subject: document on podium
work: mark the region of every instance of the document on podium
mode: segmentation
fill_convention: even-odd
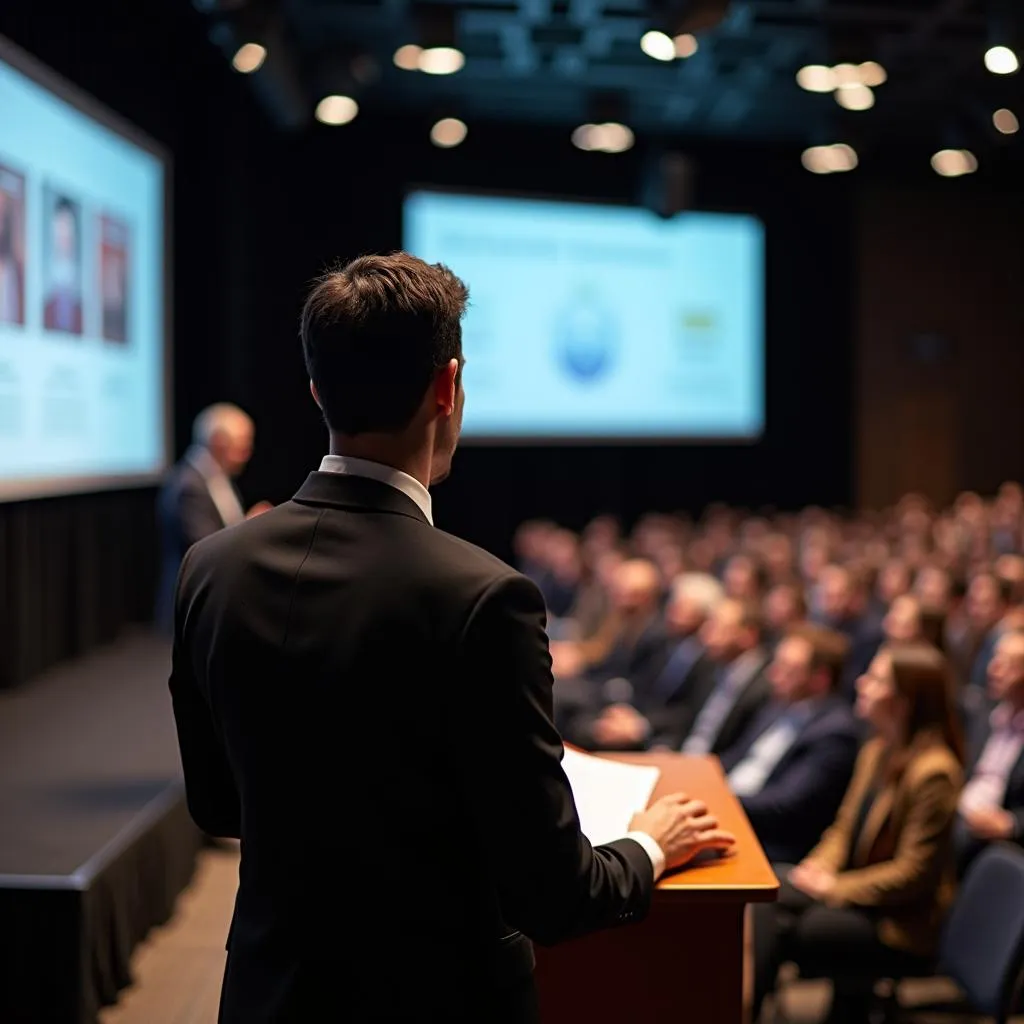
[[[660,776],[659,768],[602,759],[566,747],[563,766],[573,793],[583,832],[593,846],[622,838],[628,830],[633,815],[646,808]]]

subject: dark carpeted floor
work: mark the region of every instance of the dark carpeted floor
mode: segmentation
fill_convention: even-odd
[[[0,875],[71,875],[118,836],[147,803],[155,799],[181,774],[167,685],[169,649],[164,639],[138,634],[112,647],[52,672],[20,689],[0,695]]]

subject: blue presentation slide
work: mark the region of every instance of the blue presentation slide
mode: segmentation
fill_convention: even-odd
[[[464,324],[466,406],[463,435],[468,439],[526,441],[597,439],[628,440],[754,439],[764,428],[764,231],[759,219],[747,215],[687,212],[666,220],[642,208],[418,191],[407,196],[404,211],[404,248],[430,262],[444,262],[470,286],[470,305]]]
[[[34,79],[49,77],[45,71],[26,73],[27,62],[6,45],[0,49],[0,499],[80,489],[153,476],[163,469],[165,454],[164,309],[164,163],[157,154],[88,115]]]

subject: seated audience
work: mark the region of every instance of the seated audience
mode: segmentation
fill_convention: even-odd
[[[613,617],[610,621],[608,641],[592,644],[561,642],[551,644],[553,671],[557,679],[555,691],[556,719],[561,728],[565,719],[582,709],[598,707],[610,700],[627,701],[632,698],[633,680],[643,679],[660,668],[668,654],[668,640],[661,614],[661,578],[655,566],[645,559],[632,559],[622,563],[615,571],[612,592]]]
[[[942,922],[953,897],[952,838],[962,778],[962,739],[952,700],[948,664],[940,652],[923,643],[882,647],[857,685],[856,713],[870,723],[877,735],[859,752],[854,775],[834,822],[808,856],[792,869],[779,868],[783,885],[778,903],[755,906],[753,935],[755,968],[754,1019],[766,994],[773,988],[779,965],[792,959],[806,975],[832,978],[835,990],[829,1022],[867,1022],[872,983],[879,977],[926,969],[935,953]]]
[[[849,783],[860,744],[860,731],[848,704],[836,691],[849,644],[841,635],[821,627],[806,625],[794,627],[778,646],[767,674],[774,698],[754,720],[743,736],[722,755],[721,763],[769,859],[775,862],[796,863],[808,853],[834,818]]]
[[[968,683],[980,692],[986,687],[988,666],[1002,631],[1002,622],[1010,607],[1011,586],[992,572],[980,572],[972,578],[968,588],[966,603],[967,616],[974,643],[974,651]]]
[[[867,598],[863,580],[848,566],[832,564],[821,571],[817,584],[813,615],[814,621],[840,632],[848,639],[850,646],[841,681],[841,690],[852,704],[855,697],[855,682],[865,670],[877,651],[883,639],[880,625],[875,618],[867,614]]]
[[[708,574],[688,573],[676,579],[670,591],[670,600],[665,612],[665,625],[673,647],[666,661],[647,678],[634,678],[631,682],[632,702],[615,702],[597,709],[591,708],[581,711],[566,726],[573,741],[590,749],[622,750],[642,749],[662,724],[674,720],[674,706],[687,695],[696,678],[709,671],[700,633],[708,617],[722,600],[722,586]]]
[[[651,745],[666,747],[689,754],[721,754],[739,739],[768,699],[771,688],[764,673],[769,659],[761,641],[763,625],[759,610],[755,604],[727,599],[718,605],[701,631],[707,662],[707,671],[700,673],[684,699],[667,709],[651,739]]]
[[[774,649],[778,643],[791,629],[807,620],[807,607],[802,587],[794,582],[776,583],[767,593],[764,603],[765,645],[770,649]]]
[[[961,797],[955,839],[957,868],[961,876],[983,847],[994,841],[1008,841],[1024,845],[1024,632],[1014,631],[1003,635],[998,642],[988,669],[988,694],[996,707],[982,706],[976,711],[968,733],[968,765],[967,780]]]

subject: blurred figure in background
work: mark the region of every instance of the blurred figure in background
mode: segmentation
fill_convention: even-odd
[[[254,425],[250,417],[235,405],[220,403],[209,407],[198,415],[193,426],[193,443],[182,459],[171,471],[158,496],[158,520],[161,542],[161,566],[156,616],[157,626],[168,633],[172,629],[174,594],[178,574],[184,554],[196,542],[224,528],[235,525],[270,508],[269,503],[261,502],[246,512],[233,481],[244,470],[252,455],[254,439]]]
[[[808,612],[803,590],[798,584],[791,582],[783,582],[773,586],[766,595],[764,603],[765,637],[765,645],[773,651],[781,639],[794,627],[806,621]]]
[[[631,700],[611,702],[598,712],[579,717],[569,728],[577,743],[591,749],[620,750],[643,749],[657,735],[672,727],[678,713],[677,708],[699,686],[698,677],[706,675],[713,669],[706,659],[701,633],[706,621],[723,599],[722,586],[708,574],[689,573],[678,577],[672,586],[664,620],[672,650],[663,664],[645,678],[631,680]]]
[[[969,728],[967,781],[959,805],[959,819],[956,832],[956,855],[958,872],[962,875],[984,847],[995,840],[1024,844],[1024,632],[1014,630],[1001,635],[988,668],[988,695],[995,707],[986,704],[978,707]]]
[[[1002,621],[1010,607],[1011,587],[992,572],[981,572],[974,576],[969,585],[967,596],[967,616],[971,631],[975,653],[972,662],[968,683],[980,693],[984,692],[987,682],[988,666],[1002,631]]]
[[[867,615],[867,597],[863,580],[849,567],[833,563],[823,569],[819,575],[812,612],[815,621],[845,635],[850,645],[841,683],[842,691],[852,703],[855,697],[855,683],[876,653],[883,639],[880,625]]]

